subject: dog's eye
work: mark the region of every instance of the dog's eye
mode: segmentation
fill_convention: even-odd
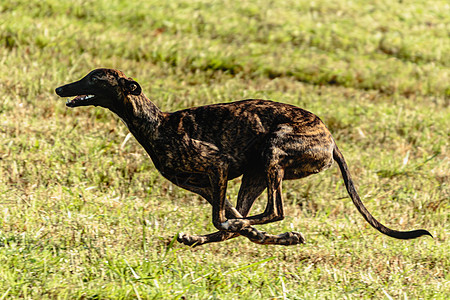
[[[91,80],[94,84],[95,83],[98,81],[98,78],[94,76],[91,78]]]

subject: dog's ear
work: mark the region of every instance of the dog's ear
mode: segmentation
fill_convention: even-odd
[[[121,78],[120,79],[120,83],[124,91],[129,94],[136,95],[140,95],[142,91],[142,90],[139,84],[135,81],[131,79]]]

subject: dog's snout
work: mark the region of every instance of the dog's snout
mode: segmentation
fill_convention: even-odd
[[[55,93],[59,95],[63,92],[63,88],[61,87],[59,87],[55,89]]]

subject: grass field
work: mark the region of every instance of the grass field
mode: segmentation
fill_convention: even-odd
[[[315,1],[214,1],[184,0],[163,1],[77,0],[8,0],[0,2],[0,299],[345,299],[364,298],[387,299],[450,299],[450,161],[449,156],[450,114],[450,5],[443,1]],[[58,86],[78,79],[96,67],[118,68],[139,81],[146,95],[165,111],[248,98],[265,98],[296,105],[318,114],[332,132],[349,165],[363,202],[381,222],[397,230],[425,228],[435,236],[408,241],[393,240],[375,231],[363,220],[348,197],[337,167],[303,180],[284,182],[286,220],[258,228],[273,233],[295,230],[303,232],[307,239],[305,246],[260,246],[241,238],[191,249],[172,241],[176,232],[201,233],[212,232],[211,209],[199,196],[175,187],[158,174],[147,155],[134,138],[127,140],[127,128],[110,112],[100,108],[67,109],[53,91]],[[239,178],[230,184],[227,197],[235,200],[239,186]],[[265,193],[254,208],[255,213],[265,206]]]

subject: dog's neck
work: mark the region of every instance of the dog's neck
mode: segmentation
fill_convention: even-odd
[[[125,107],[125,111],[115,112],[122,120],[126,124],[130,131],[141,144],[146,148],[146,145],[156,138],[158,134],[158,129],[163,118],[163,114],[159,108],[155,105],[143,94],[137,96],[129,95]]]

